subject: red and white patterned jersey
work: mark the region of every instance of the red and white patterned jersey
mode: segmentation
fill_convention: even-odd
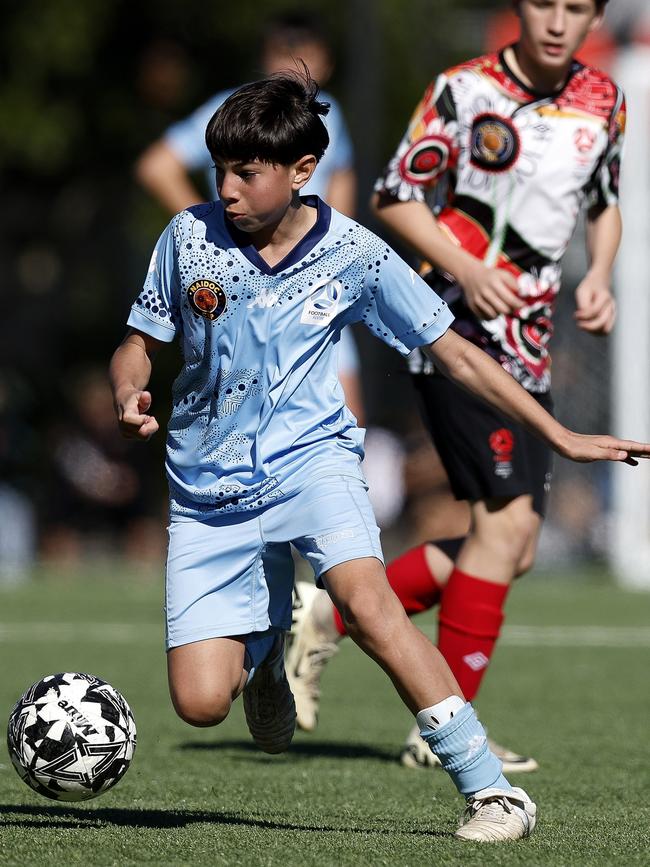
[[[448,275],[435,275],[435,286],[456,315],[455,329],[490,353],[529,391],[542,392],[550,388],[550,360],[547,347],[552,333],[552,313],[561,278],[560,261],[574,230],[583,203],[593,214],[617,202],[620,155],[625,123],[625,104],[622,92],[604,73],[574,61],[564,88],[550,95],[533,91],[517,78],[500,52],[471,60],[444,72],[427,89],[393,158],[374,188],[382,195],[401,201],[416,200],[439,206],[442,189],[446,198],[437,216],[439,224],[452,240],[490,266],[502,268],[516,276],[522,305],[515,313],[480,322],[465,304],[462,288]]]

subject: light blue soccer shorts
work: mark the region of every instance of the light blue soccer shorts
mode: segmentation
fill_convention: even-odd
[[[373,556],[383,562],[378,530],[364,481],[352,476],[332,475],[311,483],[293,496],[254,513],[231,514],[205,521],[174,517],[169,528],[169,544],[166,575],[167,649],[209,638],[245,635],[270,629],[286,630],[290,627],[294,570],[290,543],[309,561],[317,579],[331,567],[353,559]]]

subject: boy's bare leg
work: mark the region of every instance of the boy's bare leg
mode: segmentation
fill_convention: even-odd
[[[225,637],[199,641],[173,648],[167,653],[169,689],[175,710],[183,720],[194,726],[211,726],[222,722],[227,716],[233,701],[242,691],[247,681],[248,673],[244,668],[245,656],[245,637]]]
[[[471,818],[457,833],[458,837],[477,840],[519,839],[530,834],[535,826],[536,807],[523,790],[513,789],[501,772],[501,761],[488,749],[485,733],[470,704],[465,703],[460,688],[442,655],[410,621],[402,605],[390,586],[381,563],[371,557],[346,562],[327,571],[322,578],[341,614],[349,634],[360,647],[380,664],[390,677],[403,700],[416,717],[421,735],[440,759],[443,768],[448,772],[459,792],[467,797]]]
[[[265,752],[273,754],[283,752],[289,747],[295,730],[296,718],[295,703],[284,671],[284,635],[270,631],[261,633],[253,633],[247,636],[217,638],[200,641],[174,648],[168,652],[168,673],[171,697],[178,716],[194,726],[215,726],[225,719],[235,698],[243,691],[245,717],[250,732],[257,746]]]
[[[462,696],[461,690],[439,651],[409,619],[397,597],[388,583],[382,563],[374,558],[361,558],[335,566],[324,574],[323,581],[342,617],[351,638],[388,673],[405,705],[415,714],[422,709],[433,705],[452,695]]]

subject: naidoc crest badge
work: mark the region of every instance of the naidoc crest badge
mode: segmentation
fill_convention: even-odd
[[[212,280],[204,279],[200,279],[191,284],[187,291],[190,304],[194,312],[203,317],[212,321],[220,317],[226,309],[227,301],[225,293],[221,287]]]
[[[472,126],[470,143],[472,164],[487,171],[500,172],[509,169],[517,160],[520,150],[520,141],[518,132],[511,119],[490,113],[485,113],[476,116]]]

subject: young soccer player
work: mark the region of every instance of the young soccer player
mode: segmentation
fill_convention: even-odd
[[[447,306],[384,242],[315,197],[299,197],[328,143],[321,117],[328,108],[316,99],[318,87],[308,79],[280,76],[245,86],[228,98],[209,123],[206,138],[215,162],[220,201],[187,209],[173,219],[155,247],[146,281],[129,317],[130,330],[111,361],[111,379],[120,428],[126,437],[145,441],[159,429],[147,387],[154,353],[176,337],[182,344],[184,364],[173,386],[173,411],[168,425],[166,465],[170,491],[170,534],[166,581],[166,609],[169,681],[174,708],[184,720],[199,727],[219,724],[242,691],[248,727],[258,746],[271,754],[288,749],[294,731],[295,707],[284,671],[282,632],[290,625],[293,576],[290,543],[312,564],[317,579],[329,592],[355,641],[385,669],[460,792],[468,798],[467,821],[457,832],[460,838],[489,841],[521,838],[533,831],[536,808],[524,791],[511,787],[487,746],[484,731],[440,654],[412,624],[386,580],[377,530],[360,469],[361,433],[344,404],[335,369],[335,349],[343,325],[356,320],[403,353],[421,346],[459,385],[495,404],[542,437],[561,454],[579,461],[606,459],[634,462],[633,456],[650,453],[650,445],[576,434],[562,427],[492,359],[450,329],[453,317]]]
[[[619,163],[625,119],[624,95],[606,75],[573,59],[588,33],[600,25],[606,0],[514,0],[520,23],[520,40],[499,53],[479,57],[444,72],[427,89],[392,160],[377,184],[374,205],[381,220],[433,267],[425,278],[456,315],[452,328],[498,362],[543,407],[552,412],[548,343],[552,333],[552,313],[561,278],[560,260],[572,235],[581,206],[586,206],[589,270],[575,292],[577,327],[594,334],[608,334],[614,323],[615,305],[610,288],[612,267],[622,230],[617,202]],[[418,546],[388,566],[389,581],[410,615],[440,604],[438,645],[468,699],[474,699],[490,660],[503,618],[503,607],[512,580],[532,567],[550,480],[552,450],[498,408],[488,407],[443,375],[440,366],[418,350],[408,359],[423,413],[457,499],[470,501],[471,529],[467,537]],[[288,669],[302,727],[313,730],[317,720],[320,672],[346,628],[328,600],[312,593],[298,610]],[[437,763],[414,728],[402,753],[402,762],[414,768]],[[535,760],[498,747],[508,771],[535,770]],[[448,197],[436,217],[431,206],[439,203],[443,186]]]
[[[212,198],[216,197],[215,177],[212,157],[205,143],[205,129],[214,112],[232,92],[234,88],[215,94],[188,117],[172,125],[159,140],[152,143],[140,156],[135,167],[135,175],[142,186],[172,214],[205,200],[192,181],[191,173],[200,170],[206,173],[207,186]],[[293,68],[300,62],[306,63],[312,77],[322,86],[328,81],[334,69],[334,55],[328,37],[315,16],[301,12],[288,12],[274,17],[265,25],[259,63],[267,75]],[[340,107],[332,95],[322,92],[322,98],[331,106],[325,121],[330,141],[324,157],[319,163],[304,192],[317,195],[339,211],[352,217],[356,206],[356,177],[352,142]],[[342,332],[339,348],[338,371],[348,406],[363,426],[364,413],[358,355],[352,332],[348,328]]]

